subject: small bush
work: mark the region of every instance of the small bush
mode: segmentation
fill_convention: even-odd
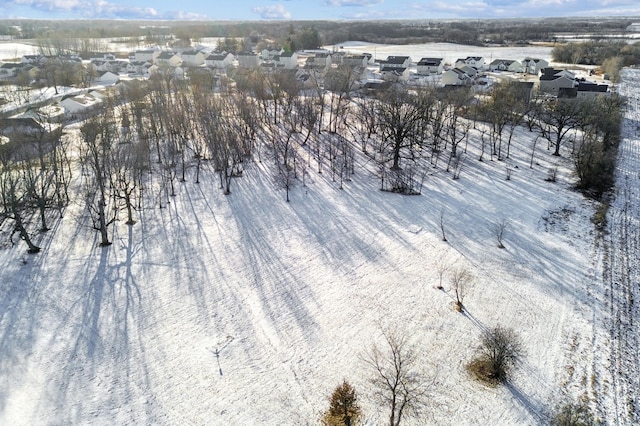
[[[606,230],[607,222],[607,213],[610,205],[608,201],[604,201],[599,204],[593,216],[592,217],[591,221],[599,232],[603,232]]]
[[[516,333],[512,329],[504,328],[499,326],[485,332],[482,336],[477,358],[472,361],[467,367],[470,372],[479,379],[490,384],[495,384],[507,381],[513,369],[521,360],[524,354],[520,340]]]
[[[592,426],[596,424],[594,417],[589,407],[585,404],[580,402],[578,403],[570,403],[561,404],[557,409],[556,412],[551,421],[551,426]]]

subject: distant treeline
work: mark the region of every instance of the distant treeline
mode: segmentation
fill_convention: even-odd
[[[352,40],[400,44],[434,42],[447,42],[472,45],[497,44],[522,44],[534,41],[556,42],[558,36],[564,34],[586,34],[597,37],[613,34],[623,34],[632,22],[631,18],[605,18],[597,20],[586,18],[557,18],[535,19],[526,19],[460,20],[452,21],[437,20],[395,21],[289,21],[284,26],[282,21],[135,21],[83,20],[53,21],[41,20],[0,20],[0,35],[10,35],[26,39],[60,37],[77,38],[137,37],[150,40],[171,34],[180,39],[196,40],[203,37],[231,37],[259,39],[267,39],[284,44],[293,41],[293,45],[300,41],[290,36],[310,27],[312,32],[306,31],[304,46],[310,38],[325,44],[336,44]]]
[[[555,62],[589,65],[601,65],[608,59],[618,57],[622,60],[622,66],[630,66],[640,64],[640,41],[634,44],[630,44],[623,41],[588,41],[580,43],[568,43],[556,46],[552,51],[552,57]]]

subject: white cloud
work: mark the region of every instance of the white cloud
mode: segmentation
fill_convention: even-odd
[[[371,6],[383,3],[384,0],[327,0],[326,3],[327,5],[340,7],[347,6],[361,7],[366,6]]]
[[[36,9],[44,10],[48,11],[61,10],[66,11],[70,10],[74,10],[89,6],[91,2],[76,0],[11,0],[7,3],[12,3],[20,5],[25,5],[30,6]]]
[[[207,17],[201,14],[181,11],[174,11],[161,13],[153,7],[143,7],[131,6],[124,4],[119,4],[104,0],[8,0],[6,4],[12,4],[16,5],[27,6],[37,10],[48,12],[59,12],[72,13],[87,18],[122,19],[180,19],[184,20],[193,19],[204,19]]]
[[[270,20],[276,20],[291,19],[291,14],[281,3],[276,5],[270,6],[254,7],[251,11],[257,14],[263,19]]]

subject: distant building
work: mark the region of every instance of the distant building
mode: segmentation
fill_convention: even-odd
[[[417,65],[417,74],[423,75],[438,74],[442,74],[444,66],[444,62],[443,58],[421,58]]]

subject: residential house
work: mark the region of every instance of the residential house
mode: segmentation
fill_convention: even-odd
[[[576,88],[577,90],[577,98],[582,99],[587,98],[591,99],[608,94],[608,85],[604,84],[600,84],[584,81],[586,82],[579,82]]]
[[[0,65],[0,79],[8,79],[16,77],[18,73],[22,70],[25,64],[8,62]]]
[[[557,96],[560,89],[574,88],[577,84],[574,74],[567,70],[559,70],[552,68],[545,68],[542,69],[539,81],[539,90],[542,92],[550,93]]]
[[[179,66],[182,62],[182,60],[176,52],[168,51],[161,52],[155,59],[153,63],[159,66],[164,66],[175,67]]]
[[[384,81],[395,82],[407,82],[409,75],[409,69],[407,68],[389,67],[385,67],[381,69],[381,76]]]
[[[184,51],[181,55],[182,63],[185,66],[199,66],[205,63],[206,56],[203,52],[195,50]]]
[[[19,137],[22,135],[29,135],[40,134],[46,131],[46,129],[39,121],[32,117],[21,117],[0,118],[0,134],[11,139],[14,137]]]
[[[378,92],[382,92],[388,90],[392,86],[392,82],[388,81],[376,80],[367,81],[363,86],[362,89],[363,92],[371,94]]]
[[[136,50],[133,56],[133,60],[137,62],[142,62],[147,61],[153,63],[158,56],[160,55],[161,51],[156,49],[148,49],[144,50]]]
[[[231,66],[235,58],[233,54],[225,52],[213,52],[205,58],[205,64],[207,67],[219,69],[225,69]]]
[[[489,65],[489,71],[499,71],[518,72],[522,72],[522,66],[519,61],[514,60],[502,59],[497,59],[492,61]]]
[[[318,55],[306,58],[304,65],[304,69],[309,70],[320,72],[326,71],[331,65],[331,60],[330,56],[326,55],[324,57],[320,57]]]
[[[110,71],[99,71],[94,79],[94,83],[104,85],[114,85],[120,81],[119,75]]]
[[[94,61],[114,61],[117,59],[115,55],[115,54],[108,52],[93,52],[89,54],[89,61],[93,62]]]
[[[368,65],[368,57],[365,55],[347,55],[343,57],[342,63],[347,65],[351,67],[359,67],[363,69],[365,69]]]
[[[23,63],[35,65],[39,64],[44,57],[45,56],[37,54],[39,55],[23,55],[21,59],[21,63]]]
[[[91,94],[82,94],[78,95],[69,95],[65,96],[60,100],[59,105],[65,109],[65,113],[69,116],[74,116],[86,114],[100,106],[102,104],[102,100]]]
[[[152,65],[149,61],[131,61],[127,66],[126,71],[131,74],[143,76],[149,76],[149,70]]]
[[[409,68],[412,59],[408,56],[388,56],[386,60],[380,60],[380,71],[384,68]]]
[[[522,68],[524,72],[528,74],[539,75],[542,69],[549,67],[549,62],[543,59],[526,57],[522,62]]]
[[[471,85],[475,76],[469,73],[471,71],[458,68],[453,68],[443,72],[441,81],[445,85]],[[469,66],[464,68],[470,68]]]
[[[239,52],[236,56],[238,63],[238,67],[243,68],[254,68],[258,67],[261,61],[261,57],[257,55],[257,54],[253,52],[246,51],[244,52]]]
[[[485,62],[485,58],[478,56],[467,56],[469,57],[459,59],[455,62],[454,66],[458,68],[466,65],[479,70],[484,68]]]
[[[265,61],[274,60],[274,57],[279,56],[285,51],[279,46],[266,46],[261,52],[261,58]]]
[[[417,74],[422,75],[438,74],[442,74],[444,67],[444,62],[443,58],[421,58],[417,65]]]
[[[284,52],[277,57],[278,62],[286,69],[296,69],[298,66],[298,56],[296,52]]]
[[[87,66],[95,71],[100,72],[110,71],[111,72],[117,74],[121,72],[127,72],[128,70],[129,62],[117,60],[92,60]]]
[[[338,65],[343,63],[345,57],[347,56],[345,52],[341,51],[336,51],[331,54],[331,58],[332,64],[336,64]]]

